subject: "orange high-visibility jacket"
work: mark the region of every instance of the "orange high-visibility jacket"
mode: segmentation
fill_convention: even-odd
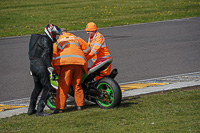
[[[89,60],[91,59],[94,63],[95,62],[97,58],[106,58],[111,57],[111,55],[107,46],[106,41],[104,37],[101,33],[97,32],[96,33],[92,39],[90,38],[89,37],[88,43],[91,48],[91,49],[90,53],[86,56],[86,59]]]
[[[65,65],[82,65],[83,67],[83,69],[87,74],[88,70],[88,66],[87,61],[85,57],[90,51],[91,50],[87,43],[82,39],[80,37],[76,37],[76,36],[72,34],[67,32],[63,32],[63,35],[60,35],[59,38],[55,44],[54,42],[53,49],[53,57],[52,64],[56,70],[56,71],[59,75],[60,71],[60,66]]]

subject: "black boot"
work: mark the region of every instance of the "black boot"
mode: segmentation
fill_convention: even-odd
[[[35,113],[36,113],[35,107],[36,105],[36,101],[38,100],[30,100],[30,102],[27,114],[30,115],[34,114]]]
[[[55,109],[52,114],[64,113],[63,112],[63,110],[61,109]]]
[[[45,106],[45,102],[43,101],[39,101],[36,113],[36,116],[49,116],[50,114],[44,112],[43,110]]]

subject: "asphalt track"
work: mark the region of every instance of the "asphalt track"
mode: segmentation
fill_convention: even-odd
[[[140,24],[98,29],[105,37],[113,58],[114,57],[113,68],[118,68],[119,73],[116,78],[117,82],[122,83],[141,80],[154,78],[195,72],[199,72],[200,64],[199,60],[200,52],[200,16],[195,18],[181,19],[175,20]],[[0,95],[0,102],[30,97],[30,94],[33,88],[33,83],[32,78],[29,73],[28,47],[30,36],[22,36],[22,37],[0,38],[0,62],[1,60],[0,69],[0,86],[1,90]],[[88,37],[85,31],[73,31],[74,34],[81,37],[86,41]]]

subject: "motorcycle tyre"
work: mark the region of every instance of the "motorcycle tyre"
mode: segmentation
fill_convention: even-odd
[[[122,98],[122,94],[119,84],[113,79],[109,77],[104,77],[98,82],[97,87],[97,89],[101,90],[101,87],[106,85],[107,87],[107,89],[106,90],[110,92],[109,97],[113,100],[108,102],[112,102],[107,104],[106,102],[101,100],[102,99],[96,100],[96,104],[101,107],[101,108],[106,109],[114,108],[120,105]]]
[[[56,91],[54,92],[52,92],[48,94],[47,99],[47,104],[46,102],[47,107],[51,110],[55,110],[56,108],[55,104],[56,98]]]
[[[55,100],[56,102],[56,88],[55,91],[48,94],[47,99],[47,104],[46,104],[49,109],[54,110],[56,109]],[[72,85],[69,90],[69,96],[70,94],[73,98],[74,96]]]

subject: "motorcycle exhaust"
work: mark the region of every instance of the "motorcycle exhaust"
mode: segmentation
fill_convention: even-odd
[[[118,73],[118,71],[115,67],[115,69],[113,69],[109,76],[110,77],[114,79]]]

